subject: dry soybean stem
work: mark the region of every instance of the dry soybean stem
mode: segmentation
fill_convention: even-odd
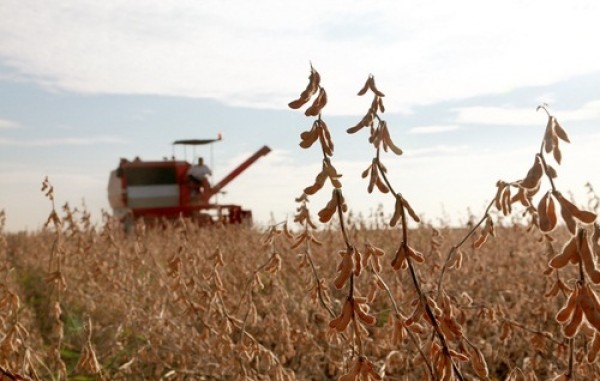
[[[376,154],[373,160],[378,171],[377,174],[383,181],[395,199],[396,203],[399,207],[402,227],[402,240],[401,244],[403,252],[409,252],[409,244],[408,223],[406,215],[406,209],[408,205],[401,194],[395,191],[387,176],[385,168],[380,159],[381,143],[399,155],[403,152],[392,143],[387,127],[387,123],[380,118],[378,114],[379,109],[383,110],[380,106],[380,97],[384,95],[374,89],[374,78],[370,76],[367,84],[371,83],[371,88],[376,95],[378,107],[372,106],[368,115],[372,115],[372,119],[376,119],[379,124],[375,133],[371,125],[372,136],[370,141],[375,142],[380,141],[376,145]],[[414,267],[412,259],[410,255],[405,255],[405,260],[410,273],[413,285],[418,295],[419,301],[432,325],[435,336],[437,336],[442,347],[443,355],[450,361],[453,372],[460,381],[464,380],[463,376],[452,358],[449,346],[427,299],[421,287],[419,278]],[[364,126],[362,122],[347,132],[354,133]],[[371,176],[373,182],[375,174],[372,170]],[[379,190],[383,188],[378,185]]]
[[[348,237],[347,229],[345,227],[343,212],[342,207],[343,204],[342,199],[342,195],[341,190],[337,189],[335,190],[337,205],[338,203],[338,208],[337,208],[340,225],[340,228],[342,232],[344,239],[344,241],[348,250],[353,250],[353,246],[352,246]]]
[[[328,312],[331,317],[335,317],[335,314],[331,308],[325,301],[323,294],[322,285],[321,280],[319,276],[314,262],[312,258],[312,250],[308,241],[307,240],[306,251],[306,255],[308,259],[314,279],[316,283],[318,297],[321,304]]]
[[[482,217],[477,224],[475,224],[469,232],[464,236],[460,242],[452,247],[447,255],[443,266],[441,270],[438,282],[437,293],[437,299],[439,300],[441,296],[441,292],[443,288],[443,279],[449,263],[452,256],[477,230],[486,220],[488,217],[491,209],[494,204],[494,200],[492,200],[488,205]]]
[[[396,317],[400,318],[401,314],[397,304],[394,298],[388,285],[375,270],[371,262],[371,268],[374,274],[380,283],[383,287],[394,310]],[[409,329],[406,330],[411,340],[419,352],[423,360],[427,367],[429,373],[433,381],[436,378],[432,367],[427,357],[420,346],[418,341],[416,337],[413,332]]]
[[[564,342],[561,342],[557,340],[548,333],[547,332],[543,332],[527,327],[520,323],[516,321],[509,319],[503,319],[499,322],[508,324],[511,326],[516,327],[532,334],[540,336],[552,342],[558,346],[565,346]]]

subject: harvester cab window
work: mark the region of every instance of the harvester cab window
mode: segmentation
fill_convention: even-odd
[[[150,167],[133,167],[124,169],[125,177],[127,181],[127,191],[129,203],[129,207],[135,208],[175,207],[179,205],[179,197],[180,193],[177,179],[177,175],[175,167],[166,167],[162,168],[154,166]]]
[[[131,186],[157,185],[162,184],[177,184],[177,179],[175,167],[163,168],[149,167],[151,168],[126,168],[125,171],[128,185]]]

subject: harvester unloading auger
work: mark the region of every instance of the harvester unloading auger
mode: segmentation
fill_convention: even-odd
[[[137,158],[132,161],[121,159],[119,167],[111,172],[108,187],[108,194],[109,202],[115,216],[122,219],[133,218],[142,218],[146,220],[167,219],[175,219],[181,216],[196,220],[201,223],[212,223],[220,221],[226,223],[241,223],[252,219],[252,211],[243,209],[240,205],[215,203],[211,201],[222,189],[260,158],[271,151],[270,147],[264,146],[243,162],[221,180],[209,188],[200,190],[188,177],[188,171],[192,164],[184,160],[180,161],[175,159],[158,161],[144,161]],[[174,142],[173,145],[193,146],[211,144],[221,139],[183,140]]]

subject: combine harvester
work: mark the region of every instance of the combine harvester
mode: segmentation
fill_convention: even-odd
[[[119,167],[111,172],[108,187],[108,195],[109,203],[113,211],[113,215],[128,224],[133,219],[142,218],[146,221],[151,222],[164,219],[175,219],[181,217],[191,218],[201,224],[210,224],[218,222],[233,224],[252,221],[252,211],[243,209],[240,205],[214,203],[210,201],[227,185],[257,160],[271,151],[270,147],[264,146],[226,176],[207,190],[201,190],[188,177],[188,171],[192,164],[186,161],[176,160],[174,155],[171,160],[153,161],[144,161],[137,158],[132,161],[121,159]],[[211,144],[212,153],[212,144],[221,140],[220,135],[218,139],[198,140],[182,140],[173,142],[173,146],[180,145],[184,147]]]

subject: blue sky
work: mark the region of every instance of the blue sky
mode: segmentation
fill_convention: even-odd
[[[391,212],[393,201],[379,195],[366,195],[366,183],[359,177],[373,155],[365,133],[349,136],[344,131],[357,122],[370,104],[369,98],[355,96],[369,74],[374,74],[380,89],[385,92],[386,118],[395,142],[406,152],[401,158],[384,157],[395,185],[429,221],[448,215],[456,221],[464,220],[467,207],[478,213],[494,194],[497,179],[515,180],[525,175],[540,144],[547,117],[534,109],[544,101],[570,135],[572,144],[563,146],[563,164],[559,169],[559,188],[573,193],[580,204],[586,202],[583,184],[589,181],[600,191],[600,128],[600,53],[595,36],[600,35],[600,4],[593,2],[528,1],[482,2],[312,1],[293,3],[273,1],[179,1],[175,3],[148,1],[60,1],[4,0],[0,3],[0,162],[0,208],[7,212],[8,230],[39,229],[50,209],[39,188],[46,174],[56,188],[57,203],[85,204],[97,219],[101,209],[107,209],[106,186],[109,173],[121,157],[155,159],[172,155],[171,141],[188,138],[211,138],[222,132],[224,139],[214,147],[213,173],[216,181],[265,143],[274,150],[229,185],[221,201],[251,207],[257,221],[282,220],[294,214],[294,198],[313,180],[320,167],[319,151],[298,148],[299,134],[310,127],[311,120],[285,106],[305,87],[311,61],[321,75],[330,100],[322,116],[331,128],[336,147],[334,162],[343,176],[344,191],[351,209],[367,215],[381,203]],[[328,196],[326,191],[312,201],[315,214]],[[197,152],[209,157],[209,150]]]

